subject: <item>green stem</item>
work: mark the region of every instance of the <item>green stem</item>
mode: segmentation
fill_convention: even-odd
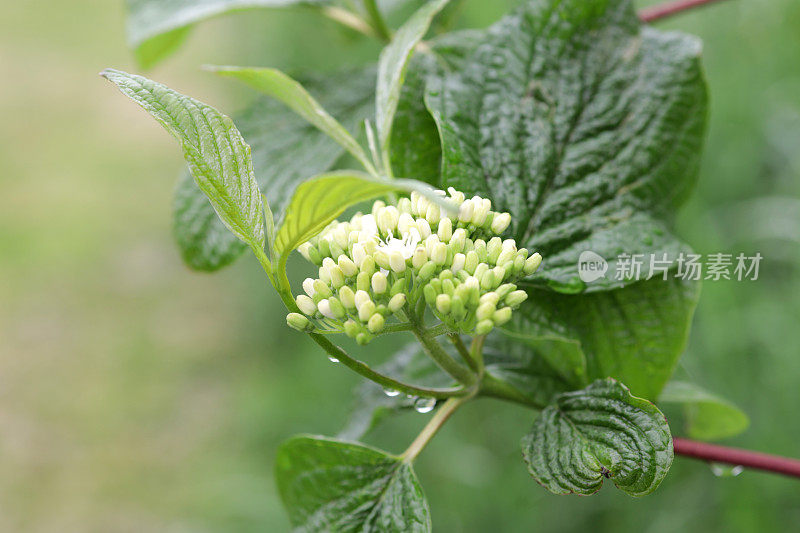
[[[483,349],[486,338],[485,334],[474,338],[473,339],[470,349],[470,357],[474,361],[478,368],[477,372],[481,377],[484,372],[484,368]]]
[[[415,326],[412,331],[423,347],[425,351],[437,364],[441,368],[455,379],[464,385],[471,386],[476,383],[476,375],[453,359],[442,347],[438,342],[435,337],[431,336],[430,331],[426,329],[417,322],[414,322],[415,318],[411,316],[411,321]]]
[[[376,0],[364,0],[364,6],[373,28],[375,32],[379,37],[387,42],[391,41],[392,36],[391,31],[388,27],[377,5]]]
[[[449,333],[448,336],[450,340],[456,348],[459,353],[461,357],[469,366],[475,373],[479,373],[479,367],[476,362],[472,357],[469,351],[464,344],[459,334],[455,333]]]
[[[538,410],[543,409],[546,405],[541,404],[521,393],[515,388],[503,381],[497,379],[488,373],[484,373],[481,380],[480,391],[481,396],[494,398],[515,403]]]
[[[468,397],[452,398],[446,401],[442,407],[438,409],[431,419],[416,438],[401,456],[405,462],[410,463],[414,461],[419,454],[438,431],[455,411],[464,403],[469,400],[469,396]]]

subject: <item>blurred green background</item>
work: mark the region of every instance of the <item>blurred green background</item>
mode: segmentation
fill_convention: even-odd
[[[0,532],[283,531],[289,528],[272,483],[272,459],[278,443],[295,432],[335,434],[346,420],[357,378],[332,364],[304,338],[285,327],[282,310],[253,260],[247,259],[213,277],[184,269],[171,240],[170,197],[182,161],[176,145],[153,121],[95,74],[106,66],[136,70],[125,44],[122,0],[33,1],[4,3],[0,10],[0,493]],[[688,348],[678,373],[730,398],[751,416],[752,427],[729,444],[800,457],[800,33],[800,3],[796,0],[733,0],[659,24],[701,35],[712,98],[709,140],[698,191],[678,220],[679,233],[700,252],[763,253],[759,282],[706,282]],[[418,471],[430,501],[437,532],[524,531],[796,531],[800,522],[800,481],[749,471],[737,477],[716,478],[706,464],[679,458],[655,495],[635,500],[608,487],[591,498],[550,496],[531,479],[521,461],[518,442],[532,421],[529,411],[487,400],[463,409],[420,457]],[[377,50],[311,13],[245,12],[200,25],[180,52],[147,75],[232,113],[253,95],[197,69],[201,63],[259,64],[288,68],[328,69],[375,59]],[[426,420],[414,412],[380,428],[371,441],[400,452]],[[516,2],[467,0],[459,25],[476,28],[490,24]],[[378,361],[381,347],[363,356]]]

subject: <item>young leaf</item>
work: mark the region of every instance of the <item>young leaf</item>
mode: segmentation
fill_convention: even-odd
[[[308,4],[329,4],[330,0],[127,0],[128,17],[127,28],[129,46],[134,49],[137,60],[142,68],[149,68],[173,52],[187,36],[192,25],[203,20],[234,11],[251,8],[272,8]]]
[[[277,452],[276,465],[276,477],[280,495],[295,530],[308,532],[377,533],[431,532],[430,512],[421,487],[410,465],[398,458],[376,449],[359,444],[312,436],[297,436],[284,443]]]
[[[300,83],[278,70],[267,68],[249,68],[224,66],[208,68],[222,76],[238,79],[251,87],[279,100],[306,120],[328,135],[355,157],[369,172],[374,174],[375,170],[363,149],[350,133],[317,102]]]
[[[520,245],[542,253],[547,265],[532,279],[561,292],[600,291],[633,283],[628,279],[619,281],[610,276],[587,285],[578,277],[577,264],[581,251],[591,250],[608,259],[621,254],[676,254],[682,247],[669,233],[664,223],[693,187],[705,131],[707,95],[700,60],[700,43],[693,37],[641,27],[629,0],[543,0],[530,2],[492,27],[459,70],[429,81],[426,101],[437,122],[443,143],[443,185],[492,199],[498,210],[511,212],[515,221],[510,230]]]
[[[672,374],[678,359],[685,347],[692,318],[699,296],[699,283],[677,279],[664,280],[654,279],[612,291],[574,295],[560,294],[546,290],[529,290],[530,297],[514,314],[511,322],[505,326],[506,331],[529,345],[539,347],[539,341],[545,341],[550,347],[562,341],[567,354],[575,350],[575,342],[586,358],[587,375],[590,380],[612,376],[626,383],[637,396],[655,400]]]
[[[233,118],[251,147],[257,180],[278,220],[282,219],[282,214],[297,185],[309,177],[330,170],[345,153],[344,149],[329,137],[274,99],[263,96]],[[197,187],[187,171],[179,181],[174,200],[174,221],[175,235],[184,261],[193,269],[210,271],[219,269],[232,262],[243,253],[245,246],[229,232],[219,220],[205,196]],[[369,67],[347,70],[302,80],[310,93],[348,128],[353,129],[374,112],[374,86],[375,68]]]
[[[572,494],[589,495],[599,490],[605,478],[609,478],[620,489],[632,496],[642,496],[653,492],[664,478],[671,465],[673,457],[672,437],[664,415],[650,402],[633,396],[625,386],[613,379],[598,380],[583,390],[561,394],[537,418],[531,431],[522,441],[523,455],[532,476],[548,490],[556,494]]]
[[[353,205],[391,192],[400,191],[408,192],[416,191],[437,201],[441,201],[440,197],[432,196],[432,189],[425,184],[412,180],[382,180],[354,171],[341,171],[318,176],[298,186],[286,210],[283,223],[277,235],[275,248],[278,256],[284,256],[319,232],[349,207]]]
[[[673,403],[682,405],[685,410],[687,435],[691,438],[702,440],[717,440],[737,435],[746,429],[750,423],[746,414],[730,402],[691,383],[679,381],[671,381],[666,385],[659,398],[659,404]]]
[[[391,42],[381,53],[378,68],[376,103],[376,119],[379,147],[385,158],[386,163],[389,159],[389,143],[392,125],[397,108],[406,72],[413,50],[426,34],[436,14],[447,4],[449,0],[433,0],[422,7],[398,30]]]
[[[121,91],[145,109],[181,143],[185,159],[197,185],[205,194],[222,222],[241,240],[254,247],[263,248],[265,243],[264,216],[266,207],[267,216],[271,217],[268,207],[264,205],[254,174],[250,148],[230,119],[213,108],[146,78],[109,69],[101,74],[119,87]]]

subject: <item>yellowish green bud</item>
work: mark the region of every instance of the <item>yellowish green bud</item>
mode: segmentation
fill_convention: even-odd
[[[418,246],[414,252],[411,259],[412,265],[415,269],[419,269],[426,263],[428,259],[428,255],[424,246]]]
[[[361,305],[358,312],[359,319],[363,322],[367,322],[374,315],[376,311],[376,307],[374,303],[370,300]]]
[[[406,269],[406,262],[402,254],[398,251],[393,251],[388,254],[389,260],[389,264],[392,271],[396,273],[403,273]]]
[[[351,319],[348,319],[344,324],[344,330],[347,335],[352,338],[356,337],[360,331],[360,327],[359,327],[358,323]]]
[[[496,277],[494,272],[490,270],[484,273],[481,278],[481,288],[485,290],[490,290],[496,287],[497,283]]]
[[[365,291],[369,290],[371,283],[371,273],[367,271],[362,271],[357,275],[356,282],[356,287],[357,291]]]
[[[369,334],[365,332],[360,332],[356,337],[356,342],[360,345],[365,345],[369,343],[372,338]]]
[[[438,205],[431,203],[429,203],[425,214],[425,218],[431,226],[438,224],[441,218],[441,211]]]
[[[371,301],[369,294],[366,290],[357,290],[354,297],[354,302],[356,309],[360,310],[362,306],[366,303]]]
[[[437,267],[433,261],[428,261],[419,271],[418,278],[423,281],[430,279],[433,275]]]
[[[351,310],[355,308],[355,294],[350,287],[345,285],[339,289],[338,293],[339,295],[339,299],[344,307]]]
[[[418,218],[416,221],[416,225],[418,230],[420,234],[420,238],[424,240],[428,238],[432,234],[432,230],[430,225],[425,218]]]
[[[466,230],[463,228],[458,228],[454,230],[448,244],[449,244],[455,253],[463,252],[465,247],[467,236]]]
[[[505,307],[498,310],[492,315],[492,320],[496,326],[501,326],[506,323],[511,319],[512,315],[512,309],[509,307]]]
[[[388,304],[388,309],[393,313],[395,313],[402,309],[406,302],[406,295],[402,293],[394,295],[390,300]]]
[[[451,299],[449,295],[445,294],[441,294],[436,297],[435,304],[436,308],[441,314],[445,315],[449,314],[451,307]]]
[[[351,259],[345,255],[340,255],[338,259],[338,265],[342,272],[346,277],[351,277],[356,276],[359,270],[355,263]]]
[[[476,319],[481,320],[490,319],[493,315],[496,309],[495,305],[489,302],[486,302],[479,305],[476,311]]]
[[[511,307],[515,308],[522,304],[528,297],[527,293],[522,290],[517,290],[510,293],[505,299],[505,304]]]
[[[443,265],[447,259],[447,245],[441,242],[437,242],[433,247],[430,255],[433,262],[439,265]]]
[[[538,253],[533,253],[526,261],[523,271],[526,275],[530,275],[534,273],[538,268],[542,261],[542,256]]]
[[[319,295],[323,298],[326,298],[332,295],[332,291],[328,285],[320,279],[313,281],[314,295]]]
[[[429,284],[424,287],[423,292],[424,297],[426,302],[429,306],[434,306],[437,295],[436,291],[433,286]]]
[[[452,221],[448,218],[442,218],[439,222],[437,230],[437,234],[440,240],[445,243],[449,242],[453,234]]]
[[[390,263],[388,254],[381,250],[377,250],[373,256],[376,264],[380,267],[387,270],[390,269]]]
[[[494,327],[494,323],[491,319],[488,319],[479,321],[474,332],[478,335],[486,335],[491,332]]]
[[[466,263],[466,256],[462,253],[456,253],[453,258],[451,268],[453,273],[457,273],[463,269]]]
[[[508,213],[500,213],[493,218],[491,226],[492,231],[497,234],[501,234],[509,227],[511,220],[511,215]]]
[[[387,276],[382,272],[376,272],[372,277],[371,281],[371,285],[372,289],[375,294],[383,294],[387,289]]]
[[[493,264],[497,264],[498,259],[502,250],[502,240],[498,237],[493,237],[487,244],[487,251],[488,255],[487,258],[489,262]]]
[[[380,314],[376,313],[369,318],[367,326],[371,333],[376,334],[383,330],[385,323],[384,317]]]
[[[289,326],[299,331],[305,331],[310,328],[311,324],[308,318],[298,313],[289,313],[286,319]]]

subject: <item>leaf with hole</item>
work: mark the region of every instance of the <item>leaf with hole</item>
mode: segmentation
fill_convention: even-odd
[[[296,531],[317,532],[403,533],[408,532],[422,533],[431,531],[430,511],[421,487],[410,465],[400,458],[361,444],[311,436],[297,436],[282,444],[277,453],[276,462],[276,477],[281,498]]]
[[[542,485],[554,494],[572,494],[589,495],[599,490],[606,478],[611,480],[617,487],[632,496],[642,496],[653,492],[667,474],[673,459],[672,437],[664,415],[651,402],[632,396],[627,388],[615,379],[598,380],[582,390],[560,394],[537,418],[530,433],[522,441],[523,455],[532,476]]]

